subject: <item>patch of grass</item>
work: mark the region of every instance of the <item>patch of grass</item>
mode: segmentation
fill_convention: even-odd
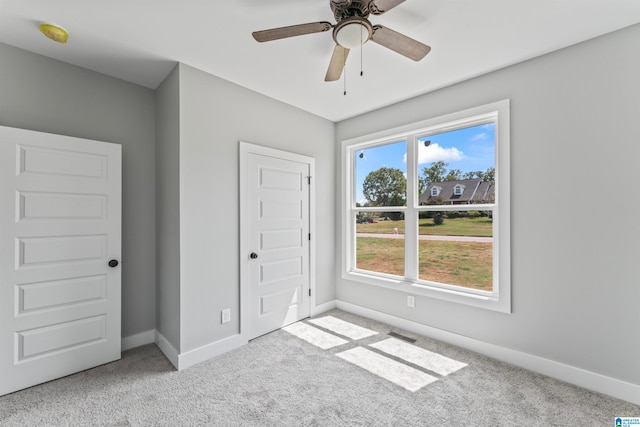
[[[419,234],[424,235],[442,235],[461,236],[492,237],[492,219],[485,217],[475,217],[473,218],[446,218],[443,224],[436,226],[431,218],[419,219]],[[375,223],[356,224],[356,233],[394,234],[394,228],[398,228],[399,234],[404,234],[405,220],[393,221],[388,220]]]
[[[404,276],[404,239],[374,238],[369,238],[357,237],[356,252],[356,268],[395,275]]]
[[[401,234],[404,234],[404,220],[393,221],[391,220],[386,220],[384,221],[380,221],[376,223],[370,223],[356,224],[356,233],[364,233],[387,234],[394,234],[394,228],[398,228],[398,232]]]
[[[490,291],[492,290],[492,243],[440,241],[420,241],[419,254],[419,278],[424,280]],[[385,273],[404,277],[404,239],[358,237],[356,251],[356,266],[360,269]]]

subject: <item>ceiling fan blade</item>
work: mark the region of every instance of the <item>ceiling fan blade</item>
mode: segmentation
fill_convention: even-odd
[[[350,50],[337,44],[336,45],[325,77],[325,81],[335,81],[339,79],[343,71],[349,51]]]
[[[372,0],[369,5],[369,9],[371,13],[375,15],[379,15],[384,13],[404,2],[406,0]]]
[[[400,33],[380,25],[373,26],[373,35],[371,39],[374,42],[390,49],[398,53],[415,61],[419,61],[423,58],[430,52],[431,48],[424,44]]]
[[[252,34],[255,40],[259,42],[263,42],[286,38],[315,33],[324,32],[330,30],[334,26],[329,22],[323,21],[321,22],[309,23],[283,27],[259,31],[253,32]]]

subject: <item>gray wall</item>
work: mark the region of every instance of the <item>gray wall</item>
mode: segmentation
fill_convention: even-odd
[[[175,170],[175,157],[179,155],[180,243],[180,258],[171,260],[180,275],[180,344],[172,343],[181,354],[239,333],[240,266],[239,261],[239,140],[314,157],[316,161],[317,277],[317,304],[335,299],[334,274],[334,193],[335,125],[331,122],[180,63],[178,72],[179,80],[179,99],[166,99],[161,102],[178,103],[180,130],[179,153],[173,151],[172,170]],[[220,324],[220,311],[225,308],[231,308],[231,323]],[[158,188],[158,194],[164,192],[164,188]],[[159,218],[163,218],[164,212],[158,212]],[[160,320],[166,315],[159,312]]]
[[[127,336],[155,329],[155,186],[154,182],[155,106],[154,91],[0,43],[0,125],[110,142],[122,144],[123,155],[122,282],[122,335]]]
[[[640,228],[637,224],[633,190],[640,153],[637,122],[640,109],[640,55],[634,55],[640,35],[640,26],[636,26],[344,122],[337,125],[184,65],[173,71],[157,92],[2,44],[0,48],[0,125],[108,141],[123,144],[123,337],[156,328],[182,353],[239,332],[238,189],[238,140],[246,141],[316,157],[317,172],[317,303],[338,299],[509,348],[515,349],[640,385],[638,326]],[[415,310],[406,309],[403,294],[341,279],[335,268],[342,252],[339,238],[341,215],[336,208],[340,192],[339,141],[506,98],[511,98],[512,160],[512,260],[513,314],[504,314],[418,297]],[[225,307],[232,307],[232,323],[220,325],[218,313]],[[158,174],[155,170],[155,114],[158,118]],[[156,321],[156,232],[158,240],[158,268],[158,317]],[[159,220],[156,231],[156,206]]]
[[[156,297],[156,328],[179,352],[180,346],[180,193],[179,189],[180,135],[179,69],[177,65],[156,91],[156,242],[156,270],[157,274]]]
[[[416,309],[407,309],[404,294],[337,278],[337,299],[462,335],[542,357],[640,385],[639,353],[640,299],[640,232],[635,187],[638,176],[640,153],[638,118],[640,113],[640,55],[636,54],[640,37],[640,24],[632,27],[499,71],[339,123],[336,130],[338,142],[355,137],[506,98],[511,98],[512,314],[504,314],[416,296]],[[341,185],[340,172],[336,171],[337,195]],[[338,260],[343,250],[337,245],[336,249]],[[339,225],[342,212],[336,212]]]

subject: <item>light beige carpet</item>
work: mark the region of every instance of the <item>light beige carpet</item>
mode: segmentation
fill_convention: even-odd
[[[613,426],[615,416],[640,416],[640,407],[539,375],[436,341],[411,334],[371,320],[336,310],[261,337],[240,348],[177,373],[154,344],[124,352],[122,360],[0,398],[0,426],[190,426],[201,425],[226,426],[512,426]],[[417,340],[414,344],[390,335],[389,331]]]

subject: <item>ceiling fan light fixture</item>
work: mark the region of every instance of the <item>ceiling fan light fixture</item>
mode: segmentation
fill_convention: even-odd
[[[371,37],[372,33],[372,29],[370,25],[366,25],[364,20],[354,20],[356,21],[349,22],[336,28],[335,37],[335,42],[347,49],[353,49],[359,47],[368,41]]]
[[[415,61],[421,60],[432,48],[401,33],[380,25],[373,26],[367,18],[372,14],[380,15],[404,2],[406,0],[330,0],[330,6],[337,23],[334,25],[326,21],[314,22],[287,26],[252,32],[255,41],[263,42],[329,31],[333,28],[332,35],[335,44],[327,72],[325,76],[325,81],[330,82],[338,80],[343,73],[349,53],[352,49],[360,47],[370,40],[379,45]],[[359,49],[361,65],[360,75],[363,76],[362,65],[363,49]]]

